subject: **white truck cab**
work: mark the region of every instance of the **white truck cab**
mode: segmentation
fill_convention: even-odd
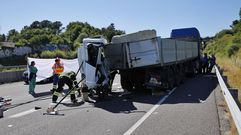
[[[106,43],[107,45],[107,41],[106,39],[102,37],[97,37],[99,38],[87,38],[83,39],[83,43],[81,47],[78,50],[78,60],[79,64],[81,67],[80,72],[86,76],[86,77],[82,84],[89,89],[94,89],[98,86],[106,84],[108,84],[109,79],[108,78],[108,67],[106,64],[103,53],[103,48]],[[100,78],[102,78],[101,82],[100,79]]]

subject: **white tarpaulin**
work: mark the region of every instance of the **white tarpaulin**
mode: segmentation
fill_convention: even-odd
[[[35,66],[38,70],[37,75],[36,82],[38,82],[47,78],[51,77],[53,74],[53,72],[52,67],[55,62],[55,59],[42,59],[32,58],[28,58],[28,65],[30,65],[31,61],[35,61]],[[64,65],[64,72],[67,72],[72,71],[77,72],[79,68],[78,59],[67,60],[65,59],[60,59],[61,61]],[[80,78],[80,73],[78,73],[78,77],[77,75],[78,81]]]

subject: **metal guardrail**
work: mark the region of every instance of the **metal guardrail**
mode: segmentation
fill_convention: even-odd
[[[222,92],[224,96],[230,111],[233,119],[234,121],[239,134],[241,134],[241,112],[238,106],[233,98],[226,85],[216,65],[215,67],[216,73],[219,83],[221,87]]]
[[[19,65],[15,66],[0,66],[0,69],[4,69],[17,68],[24,68],[28,66],[26,65]]]

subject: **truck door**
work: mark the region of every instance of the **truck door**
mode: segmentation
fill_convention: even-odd
[[[154,39],[150,39],[136,42],[131,42],[127,43],[126,47],[128,63],[129,68],[141,67],[151,65],[159,64],[160,62],[158,50],[158,45],[157,38],[152,38]]]

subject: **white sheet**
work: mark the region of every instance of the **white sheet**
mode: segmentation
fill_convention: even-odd
[[[51,77],[53,74],[53,72],[52,67],[55,62],[55,59],[45,59],[29,58],[28,56],[28,63],[30,66],[31,61],[35,61],[35,66],[38,70],[37,75],[36,82],[38,82],[47,78]],[[78,59],[67,60],[65,59],[60,59],[61,61],[64,65],[64,72],[67,72],[72,71],[77,72],[79,68]],[[80,80],[81,76],[80,77],[80,73],[78,73],[77,79]]]

